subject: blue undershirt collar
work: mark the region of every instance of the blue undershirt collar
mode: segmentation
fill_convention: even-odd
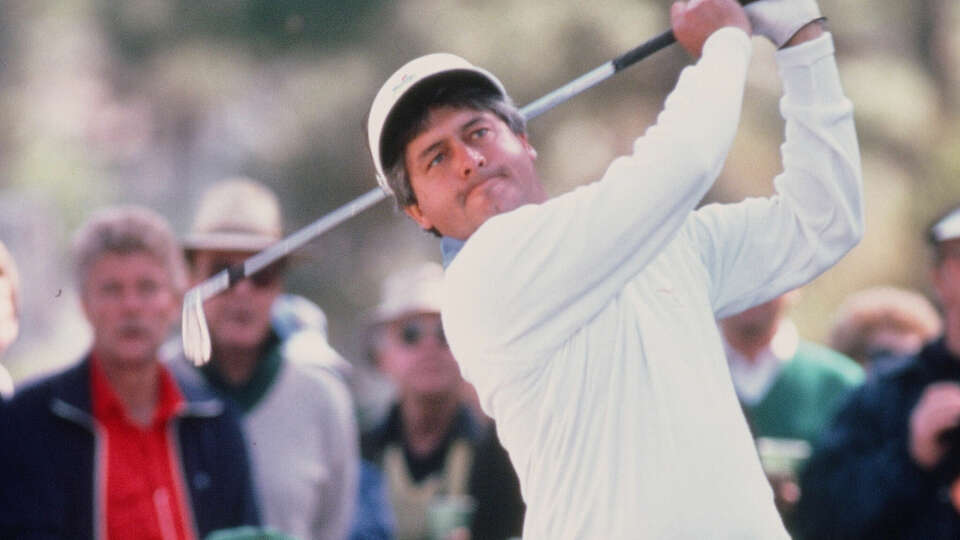
[[[441,240],[441,247],[443,267],[447,268],[465,244],[465,241],[460,240],[450,237],[443,236]]]

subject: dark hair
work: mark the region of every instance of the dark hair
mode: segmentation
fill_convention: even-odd
[[[404,152],[408,143],[426,129],[428,116],[431,109],[440,107],[464,108],[479,111],[488,111],[499,117],[518,136],[526,133],[526,120],[509,97],[502,95],[488,84],[477,85],[478,80],[486,83],[485,79],[470,78],[465,80],[462,74],[453,74],[458,76],[429,81],[425,86],[411,90],[395,108],[385,126],[381,138],[381,153],[383,170],[389,185],[394,194],[398,207],[402,208],[417,203],[405,165]]]

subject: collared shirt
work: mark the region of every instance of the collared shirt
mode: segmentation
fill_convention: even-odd
[[[735,390],[741,402],[750,407],[762,401],[776,380],[784,364],[791,360],[796,353],[799,346],[799,335],[795,324],[789,320],[782,320],[771,342],[759,352],[756,358],[750,359],[732,347],[724,339],[724,346]]]
[[[105,478],[105,496],[102,500],[101,515],[105,515],[107,536],[111,540],[137,539],[148,540],[191,540],[196,537],[188,522],[190,518],[186,488],[180,473],[182,467],[176,461],[175,441],[173,436],[172,419],[185,407],[185,401],[171,375],[163,366],[159,366],[158,401],[151,423],[146,426],[137,425],[128,416],[122,403],[111,386],[97,359],[91,360],[91,389],[94,417],[103,430],[106,449],[103,453],[105,462],[98,465]]]

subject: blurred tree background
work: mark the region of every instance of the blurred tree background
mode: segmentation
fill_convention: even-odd
[[[75,359],[87,344],[88,332],[78,311],[67,252],[72,231],[96,207],[124,203],[141,203],[163,212],[181,235],[187,231],[197,198],[210,183],[232,174],[252,176],[275,188],[281,198],[290,232],[376,186],[362,131],[367,108],[380,83],[398,66],[417,55],[442,50],[460,54],[498,74],[521,106],[668,27],[668,0],[614,0],[598,3],[547,1],[365,0],[0,0],[0,238],[11,247],[23,273],[23,333],[3,360],[16,378],[24,378]],[[960,198],[960,129],[957,125],[960,69],[960,4],[951,0],[821,0],[835,37],[843,82],[856,107],[866,185],[867,235],[851,255],[808,287],[794,314],[804,334],[822,340],[833,312],[846,294],[877,283],[907,286],[928,293],[924,231],[929,221]],[[689,57],[676,46],[658,54],[531,123],[531,134],[549,192],[558,194],[597,178],[612,158],[629,150],[632,140],[652,122]],[[318,302],[329,315],[331,342],[351,360],[358,360],[357,318],[376,302],[380,280],[389,272],[424,259],[439,260],[438,244],[384,202],[309,244],[307,261],[294,267],[288,289]],[[707,200],[731,201],[771,192],[770,180],[778,171],[782,124],[776,107],[780,89],[771,46],[757,39],[741,127],[725,170]]]

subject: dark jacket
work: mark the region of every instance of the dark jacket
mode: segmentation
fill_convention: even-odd
[[[798,508],[798,522],[800,537],[810,539],[886,539],[960,539],[960,516],[949,500],[949,488],[960,472],[960,441],[931,472],[919,468],[909,455],[909,417],[925,388],[932,383],[940,381],[960,382],[960,359],[950,353],[941,339],[926,346],[918,355],[884,368],[853,393],[825,432],[801,476],[801,497]]]
[[[18,391],[12,400],[0,406],[0,538],[35,539],[91,539],[100,537],[103,529],[103,516],[98,515],[97,499],[104,488],[99,477],[96,455],[104,450],[102,435],[93,420],[88,357],[77,365]],[[199,539],[214,530],[248,524],[257,526],[259,519],[251,484],[245,445],[235,416],[206,390],[178,380],[178,385],[188,405],[173,421],[177,455],[191,504],[193,523]]]

